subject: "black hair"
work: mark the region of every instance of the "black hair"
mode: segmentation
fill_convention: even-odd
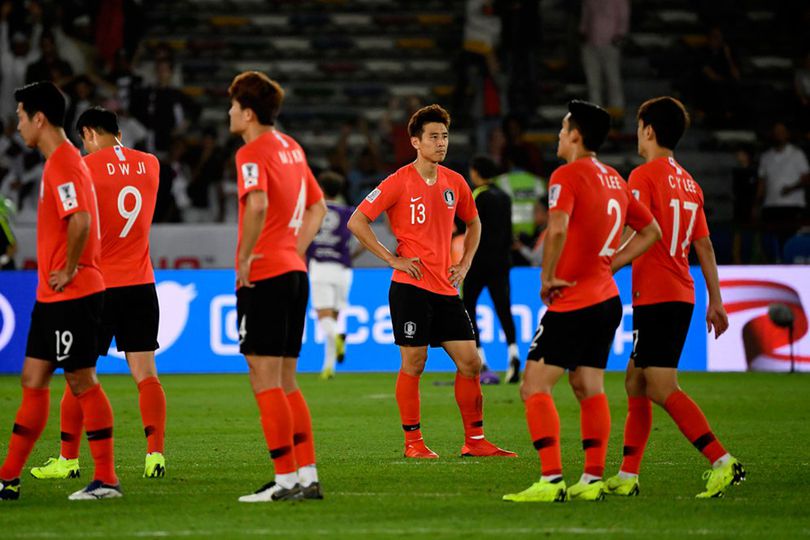
[[[96,106],[88,109],[78,118],[76,125],[76,131],[81,137],[84,128],[93,129],[97,131],[113,135],[117,135],[120,132],[117,114],[101,107]]]
[[[484,155],[477,155],[472,160],[470,164],[470,168],[476,171],[484,180],[489,180],[494,178],[500,174],[500,169],[496,162],[488,156]]]
[[[41,112],[52,126],[63,128],[64,124],[66,105],[66,99],[60,90],[51,81],[41,81],[26,85],[15,90],[14,97],[17,102],[22,104],[22,108],[29,117],[33,117],[37,112]]]
[[[643,127],[652,126],[656,139],[657,144],[661,147],[674,150],[690,124],[689,115],[684,106],[679,100],[669,96],[663,96],[648,100],[641,105],[637,114],[637,119],[642,122]]]
[[[331,198],[335,198],[342,192],[344,181],[343,176],[334,171],[328,170],[321,173],[318,177],[318,182],[327,197]]]
[[[609,113],[601,107],[595,104],[589,102],[578,100],[571,100],[568,105],[568,109],[570,113],[569,122],[569,130],[577,129],[580,133],[582,137],[584,147],[588,150],[596,153],[605,141],[609,132],[611,119]]]

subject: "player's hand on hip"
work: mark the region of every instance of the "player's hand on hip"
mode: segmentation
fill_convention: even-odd
[[[58,292],[62,292],[67,285],[74,279],[78,272],[78,267],[71,272],[66,269],[61,269],[53,271],[50,273],[48,282],[52,289]]]
[[[249,278],[251,266],[253,261],[264,256],[261,254],[252,254],[246,259],[239,259],[237,270],[237,288],[242,286],[250,288],[254,287]]]
[[[456,264],[449,267],[449,280],[453,287],[458,288],[462,283],[466,277],[469,270],[469,266],[461,264]]]
[[[555,299],[560,297],[564,288],[570,287],[576,285],[576,282],[571,282],[554,277],[549,280],[542,282],[541,290],[540,294],[541,298],[546,305],[551,305]]]
[[[422,272],[419,264],[421,259],[415,257],[415,258],[396,257],[391,263],[390,266],[395,269],[406,273],[411,277],[418,280],[422,279]]]
[[[707,309],[706,320],[708,333],[711,333],[714,327],[715,339],[719,338],[729,327],[728,317],[724,307],[722,304],[714,304],[710,303]]]

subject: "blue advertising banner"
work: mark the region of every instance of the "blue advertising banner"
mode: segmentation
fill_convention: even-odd
[[[157,363],[161,373],[195,373],[246,372],[246,362],[239,352],[234,286],[235,277],[233,270],[167,270],[156,272],[161,318]],[[390,269],[355,269],[349,305],[341,314],[340,324],[346,334],[346,362],[338,367],[343,371],[394,371],[399,368],[400,356],[394,344],[387,298],[390,278]],[[23,361],[31,309],[35,299],[36,277],[35,272],[2,272],[0,276],[0,373],[18,373]],[[539,270],[535,268],[516,268],[511,272],[512,311],[517,331],[518,345],[523,359],[538,323],[545,309],[539,298]],[[507,351],[504,336],[486,290],[480,300],[477,314],[482,343],[489,365],[496,370],[506,369]],[[623,370],[633,345],[630,270],[625,268],[616,275],[624,307],[624,319],[617,330],[608,366],[612,370]],[[692,324],[680,366],[686,370],[707,370],[707,343],[704,319],[706,306],[705,294],[698,294]],[[323,340],[314,310],[309,309],[299,370],[305,372],[320,371],[323,355]],[[127,373],[128,369],[122,354],[113,345],[108,356],[99,358],[98,368],[100,373]],[[442,349],[430,349],[427,370],[448,371],[455,368]],[[697,291],[706,290],[698,268],[693,270]]]

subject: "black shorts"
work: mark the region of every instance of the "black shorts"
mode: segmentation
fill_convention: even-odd
[[[618,295],[600,303],[580,309],[566,312],[557,312],[547,311],[543,316],[529,348],[528,360],[538,361],[542,359],[547,364],[573,370],[580,366],[605,369],[615,334],[623,315],[623,307]]]
[[[693,304],[685,302],[666,302],[634,307],[633,314],[633,331],[634,343],[631,355],[636,367],[642,368],[647,367],[677,368],[689,329],[694,308]]]
[[[308,276],[305,272],[295,271],[270,278],[253,282],[254,288],[240,287],[237,291],[237,321],[240,340],[240,352],[245,355],[274,356],[297,358],[300,353],[303,336],[309,292]]]
[[[77,299],[57,302],[36,302],[32,312],[25,356],[55,363],[57,367],[69,372],[84,368],[95,367],[98,356],[98,336],[103,308],[104,293],[100,292]]]
[[[113,337],[115,337],[117,350],[121,352],[140,352],[155,351],[159,346],[157,339],[159,323],[159,307],[155,283],[109,288],[104,292],[104,304],[101,327],[98,343],[100,355],[107,355]]]
[[[389,303],[395,343],[400,346],[426,346],[437,347],[447,341],[470,341],[475,339],[475,335],[470,317],[459,296],[442,295],[431,292],[412,285],[392,282],[389,291]]]

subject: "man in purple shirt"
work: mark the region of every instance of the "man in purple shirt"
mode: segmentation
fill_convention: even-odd
[[[613,117],[620,116],[624,108],[624,100],[620,64],[620,51],[619,44],[629,30],[630,9],[628,0],[582,0],[582,9],[580,25],[580,33],[583,39],[582,60],[589,92],[589,101],[606,106]],[[607,101],[604,101],[602,94],[602,84],[603,76],[607,84]]]
[[[309,270],[312,291],[311,302],[318,315],[319,325],[325,340],[325,352],[321,375],[322,379],[334,378],[336,361],[342,359],[344,345],[343,336],[339,334],[337,321],[339,312],[347,306],[352,279],[352,255],[350,249],[351,232],[347,228],[348,221],[354,211],[353,207],[344,205],[337,201],[343,188],[344,178],[331,170],[319,174],[318,181],[324,193],[328,209],[319,231],[308,250]]]

